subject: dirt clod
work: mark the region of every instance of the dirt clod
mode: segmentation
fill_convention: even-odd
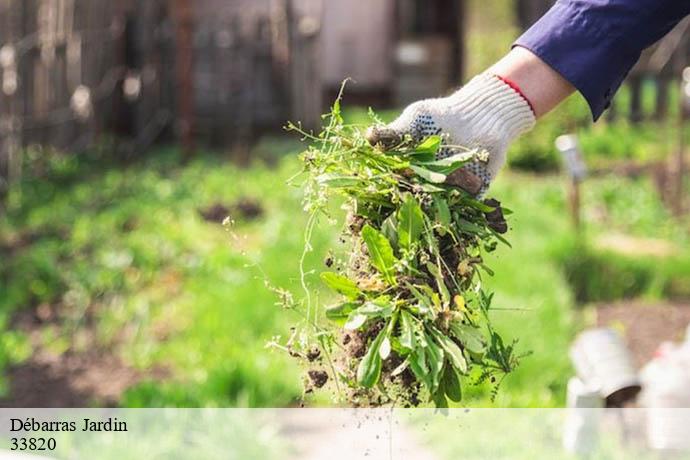
[[[690,303],[671,303],[647,304],[640,302],[623,302],[614,304],[597,306],[597,326],[610,327],[621,331],[632,354],[635,364],[641,368],[652,358],[660,344],[665,341],[671,341],[678,342],[684,340],[687,326],[690,322]]]
[[[481,189],[483,184],[481,179],[477,176],[464,168],[461,168],[449,174],[446,178],[445,183],[462,189],[475,196]]]
[[[489,227],[496,231],[498,233],[503,234],[508,231],[508,227],[501,207],[501,203],[495,199],[488,199],[484,200],[484,204],[493,208],[494,210],[485,214],[488,222]]]
[[[393,148],[402,141],[401,137],[395,130],[381,126],[375,126],[369,128],[366,133],[365,136],[368,142],[373,146],[377,146],[385,150]]]
[[[264,210],[261,204],[258,200],[252,198],[244,197],[239,199],[234,203],[232,207],[235,215],[239,218],[246,220],[251,220],[256,219],[260,217],[264,214]]]
[[[306,356],[309,362],[312,362],[316,360],[321,356],[321,352],[318,348],[314,347],[308,351]]]
[[[203,219],[209,222],[222,223],[224,219],[230,215],[230,209],[224,205],[220,203],[216,203],[210,206],[199,210],[199,214],[203,217]]]
[[[308,370],[308,376],[315,388],[320,388],[324,386],[328,380],[328,375],[325,371],[321,370]]]
[[[255,199],[247,197],[241,197],[229,206],[222,203],[215,203],[204,208],[200,208],[198,211],[202,218],[208,222],[221,223],[228,217],[232,219],[248,221],[259,218],[264,214],[264,210],[260,202]]]
[[[366,352],[366,341],[362,334],[357,332],[351,332],[345,334],[343,340],[343,344],[346,345],[346,354],[351,357],[358,358],[363,357]]]

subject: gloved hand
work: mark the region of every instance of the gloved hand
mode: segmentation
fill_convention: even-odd
[[[458,153],[458,146],[472,149],[485,150],[487,154],[485,160],[476,160],[464,167],[466,171],[480,178],[479,190],[467,190],[480,196],[485,192],[505,162],[508,145],[519,135],[531,129],[535,123],[535,115],[529,103],[515,87],[495,75],[484,73],[475,77],[462,88],[448,97],[418,101],[407,107],[397,119],[387,126],[371,127],[366,136],[371,144],[380,144],[383,148],[391,147],[400,142],[405,133],[411,135],[416,142],[428,136],[438,134],[444,137],[438,156],[442,158]]]

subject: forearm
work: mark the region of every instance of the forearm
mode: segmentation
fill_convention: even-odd
[[[610,104],[614,95],[628,73],[638,59],[642,51],[663,36],[686,15],[690,13],[690,0],[558,0],[549,11],[513,44],[530,51],[573,85],[589,103],[595,122]],[[535,80],[532,84],[541,85],[541,80]]]
[[[514,83],[530,103],[534,111],[536,118],[540,118],[554,108],[575,91],[575,87],[532,52],[522,47],[515,47],[505,56],[490,68],[489,72]]]

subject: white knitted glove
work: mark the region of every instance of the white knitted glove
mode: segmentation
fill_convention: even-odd
[[[430,135],[441,134],[444,138],[443,145],[438,154],[441,158],[457,153],[457,146],[473,149],[484,150],[488,153],[487,161],[475,161],[467,165],[465,169],[480,178],[482,184],[477,195],[483,195],[505,162],[507,149],[511,141],[520,134],[531,129],[535,122],[535,116],[527,100],[516,90],[497,76],[486,73],[475,77],[462,88],[448,97],[418,101],[407,107],[397,119],[386,127],[373,127],[367,135],[372,144],[381,144],[384,148],[393,146],[407,133],[417,142]]]

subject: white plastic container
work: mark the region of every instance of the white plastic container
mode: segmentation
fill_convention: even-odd
[[[656,357],[645,366],[641,373],[644,390],[641,396],[641,401],[647,408],[647,437],[650,448],[666,450],[690,450],[690,344],[675,345],[667,342],[660,346]]]
[[[580,455],[586,455],[594,451],[597,445],[600,420],[600,410],[604,405],[604,400],[596,389],[588,388],[578,377],[573,377],[568,381],[567,390],[567,410],[563,434],[563,448],[570,453]]]
[[[614,330],[606,328],[589,329],[581,333],[571,347],[570,355],[578,376],[585,386],[598,392],[604,399],[607,407],[619,407],[636,397],[640,390],[640,382],[633,364],[631,355],[622,338]]]

